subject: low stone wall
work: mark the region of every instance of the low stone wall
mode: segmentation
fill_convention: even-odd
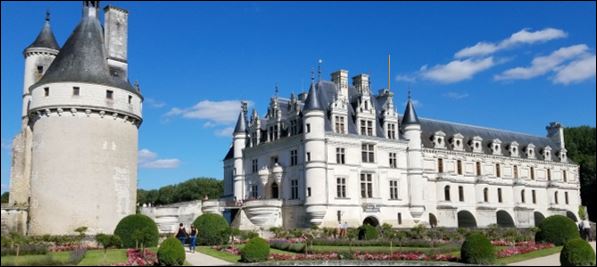
[[[2,207],[1,212],[1,231],[2,235],[12,232],[16,232],[25,235],[27,230],[27,220],[28,212],[26,209],[22,208],[6,207]]]
[[[202,206],[200,200],[175,203],[167,205],[150,207],[146,206],[140,208],[141,213],[153,219],[157,224],[160,233],[175,233],[179,223],[183,223],[187,229],[190,229],[189,225],[199,216],[202,214]]]

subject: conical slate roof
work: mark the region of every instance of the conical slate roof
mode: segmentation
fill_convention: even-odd
[[[43,27],[41,31],[33,43],[26,48],[48,48],[58,50],[60,49],[59,45],[56,40],[50,25],[49,18],[49,16],[47,16]]]
[[[104,48],[102,28],[96,16],[83,16],[81,21],[70,36],[42,79],[35,86],[55,82],[82,82],[105,85],[130,91],[140,96],[140,92],[131,85],[126,77],[115,77],[110,74]]]
[[[246,122],[245,118],[244,113],[242,110],[239,114],[239,115],[235,128],[234,133],[242,133],[246,132]]]
[[[319,98],[317,93],[317,89],[312,80],[310,87],[306,101],[303,109],[304,111],[313,110],[324,110],[319,102]]]
[[[407,104],[402,121],[402,125],[416,124],[420,124],[420,123],[415,111],[414,106],[410,98],[409,97]]]

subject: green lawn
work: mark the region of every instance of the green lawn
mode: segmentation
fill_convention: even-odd
[[[36,266],[45,265],[46,262],[53,261],[58,265],[63,265],[67,263],[70,257],[69,252],[56,252],[54,253],[50,253],[46,255],[23,255],[18,257],[14,256],[5,256],[1,257],[1,266],[14,266],[18,265],[25,266],[29,265],[30,266]],[[51,260],[47,259],[51,257]]]
[[[104,250],[90,250],[86,252],[85,256],[82,261],[77,265],[81,266],[88,266],[109,265],[119,263],[127,262],[128,259],[126,253],[127,249],[111,249],[107,251],[104,259]]]
[[[49,258],[57,265],[67,265],[70,257],[70,252],[51,252],[46,255],[29,255],[19,256],[18,260],[15,264],[15,256],[5,256],[1,258],[1,266],[13,266],[18,264],[22,266],[31,265],[45,265],[45,263],[50,262]],[[81,266],[97,266],[108,265],[127,262],[128,259],[126,253],[127,249],[109,249],[104,260],[104,250],[88,250],[83,259],[78,265]],[[157,252],[157,247],[147,248],[153,252]]]
[[[561,246],[556,246],[558,247],[549,248],[531,252],[529,253],[516,255],[508,257],[500,258],[498,258],[496,264],[501,265],[506,265],[512,263],[528,260],[535,258],[542,257],[554,254],[560,252],[562,248]]]
[[[234,263],[238,263],[239,259],[240,261],[240,256],[231,254],[226,252],[218,251],[214,249],[213,249],[209,246],[198,246],[196,250],[197,251],[216,258],[229,262]],[[281,254],[293,255],[297,253],[292,252],[284,251],[272,248],[270,248],[270,253]],[[239,249],[243,247],[245,245],[238,245]]]

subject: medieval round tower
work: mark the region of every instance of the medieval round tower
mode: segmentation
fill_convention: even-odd
[[[91,233],[111,233],[120,219],[135,212],[137,167],[138,129],[142,121],[141,111],[143,98],[137,86],[131,86],[127,76],[127,27],[128,11],[110,6],[105,8],[105,24],[103,30],[98,17],[99,1],[85,1],[81,20],[51,64],[38,81],[27,88],[28,77],[40,67],[26,67],[25,82],[30,99],[24,100],[24,109],[28,117],[27,127],[31,129],[30,171],[28,196],[29,216],[28,234],[36,235],[47,234],[72,234],[74,229],[83,226],[88,227]]]

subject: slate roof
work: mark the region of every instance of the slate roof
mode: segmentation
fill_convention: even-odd
[[[140,92],[130,84],[127,77],[115,77],[110,74],[105,52],[102,27],[97,17],[83,16],[80,22],[68,39],[42,78],[33,87],[55,82],[82,82],[100,84],[123,89],[141,96]]]
[[[26,48],[49,48],[51,49],[60,50],[60,47],[56,40],[53,32],[50,25],[49,18],[46,18],[46,20],[42,29],[33,43]]]

